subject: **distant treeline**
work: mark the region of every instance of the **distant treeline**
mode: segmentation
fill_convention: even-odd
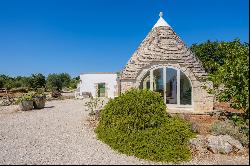
[[[5,75],[4,74],[0,75],[0,88],[5,88],[9,90],[19,88],[36,89],[40,88],[44,88],[49,91],[54,90],[62,90],[63,88],[72,89],[76,89],[77,87],[78,82],[80,81],[80,76],[72,78],[71,77],[68,73],[50,74],[46,78],[43,74],[39,73],[37,74],[33,74],[30,76],[22,76],[12,77]]]

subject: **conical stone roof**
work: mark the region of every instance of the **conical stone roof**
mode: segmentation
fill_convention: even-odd
[[[190,69],[193,73],[195,77],[202,77],[207,75],[201,63],[189,49],[188,49],[180,38],[163,18],[160,12],[160,18],[146,37],[142,42],[139,47],[134,53],[123,70],[121,76],[121,80],[134,80],[140,74],[141,70],[150,66],[154,64],[169,63],[176,63],[180,65]]]

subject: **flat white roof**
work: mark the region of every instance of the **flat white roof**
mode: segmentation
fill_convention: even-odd
[[[83,72],[85,73],[81,73],[80,75],[89,74],[118,74],[115,72]]]

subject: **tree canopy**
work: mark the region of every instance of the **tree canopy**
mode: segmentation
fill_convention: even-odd
[[[242,109],[248,113],[249,109],[249,101],[248,103],[249,95],[249,43],[241,43],[239,39],[235,40],[230,42],[212,42],[208,41],[204,43],[200,44],[195,44],[191,46],[191,49],[195,54],[202,62],[205,69],[209,73],[208,80],[212,81],[214,86],[211,92],[215,94],[218,100],[221,101],[230,102],[232,108]]]

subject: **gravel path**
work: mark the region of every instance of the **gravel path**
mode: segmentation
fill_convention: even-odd
[[[155,163],[120,154],[113,150],[103,143],[96,139],[94,132],[86,124],[86,120],[88,112],[84,110],[84,105],[82,100],[63,100],[61,101],[51,101],[46,103],[46,108],[41,110],[36,110],[25,112],[16,111],[16,106],[0,107],[0,164],[87,164],[110,165],[115,164],[128,165],[135,164],[139,165],[144,164],[163,164],[161,163]],[[250,158],[225,156],[221,155],[216,155],[205,160],[194,159],[184,164],[248,164]]]

